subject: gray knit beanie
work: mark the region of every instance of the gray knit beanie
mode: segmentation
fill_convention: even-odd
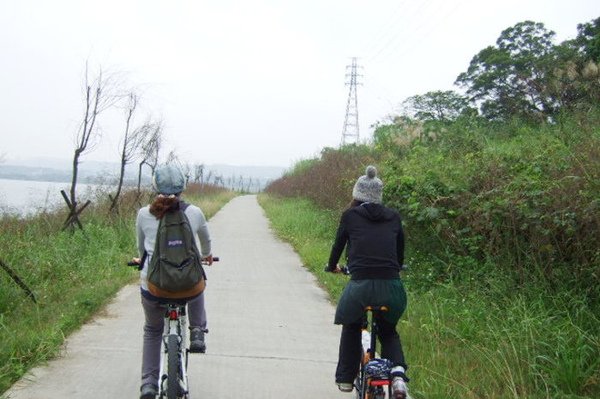
[[[382,195],[383,183],[377,176],[377,170],[374,166],[370,165],[366,169],[366,174],[358,178],[354,186],[352,194],[354,199],[363,202],[382,203]]]

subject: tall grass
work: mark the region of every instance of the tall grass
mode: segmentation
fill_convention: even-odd
[[[46,213],[27,219],[4,217],[0,219],[0,244],[2,260],[11,267],[32,290],[37,300],[35,304],[4,272],[0,271],[0,364],[0,394],[7,389],[30,368],[56,355],[65,337],[80,326],[112,298],[122,286],[138,279],[137,273],[124,266],[125,262],[136,254],[135,237],[135,196],[129,193],[125,198],[118,216],[110,215],[107,204],[101,203],[88,209],[80,216],[85,230],[61,231],[66,216],[64,212]],[[200,206],[208,217],[212,216],[220,207],[236,194],[223,190],[199,196],[191,190],[185,199]]]
[[[411,392],[415,398],[528,398],[596,398],[600,393],[599,341],[600,337],[598,316],[589,309],[584,301],[559,293],[549,293],[543,289],[515,292],[511,297],[505,296],[505,288],[498,279],[490,279],[487,289],[479,289],[474,281],[472,289],[450,283],[437,284],[424,291],[418,271],[409,269],[404,278],[408,293],[409,303],[407,311],[401,320],[398,330],[402,338],[409,366]],[[306,199],[277,197],[270,195],[260,195],[259,200],[278,235],[292,244],[301,257],[306,267],[315,274],[335,303],[347,281],[344,277],[322,272],[334,237],[339,214],[318,207]]]

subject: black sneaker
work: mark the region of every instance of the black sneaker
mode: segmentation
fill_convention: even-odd
[[[189,351],[192,353],[206,353],[206,345],[204,337],[206,330],[198,327],[190,328],[190,346]]]
[[[155,384],[149,383],[147,383],[142,385],[140,391],[141,391],[140,398],[141,399],[155,399],[158,393],[158,388]]]

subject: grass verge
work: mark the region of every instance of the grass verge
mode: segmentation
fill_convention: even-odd
[[[420,268],[416,265],[403,278],[406,284],[409,300],[408,309],[398,326],[410,368],[411,392],[415,399],[490,398],[564,398],[600,398],[600,320],[575,295],[554,293],[545,287],[528,287],[520,291],[507,289],[501,276],[488,276],[486,282],[473,282],[471,286],[449,283],[420,288],[418,272]],[[262,194],[259,200],[279,237],[291,243],[309,270],[313,273],[336,302],[347,280],[323,271],[336,230],[339,215],[317,207],[305,199],[284,199]],[[414,257],[409,257],[414,264],[420,261]]]
[[[123,265],[136,252],[135,239],[135,211],[124,212],[118,217],[108,217],[106,209],[87,209],[81,217],[85,231],[60,231],[65,215],[59,213],[43,214],[23,220],[13,217],[0,218],[0,237],[1,259],[13,269],[33,292],[37,300],[35,304],[11,279],[6,272],[0,271],[0,374],[0,395],[31,368],[57,355],[65,338],[89,319],[110,300],[121,287],[138,279],[138,274]],[[208,219],[236,194],[224,191],[199,197],[192,194],[185,196],[188,201],[201,207]]]

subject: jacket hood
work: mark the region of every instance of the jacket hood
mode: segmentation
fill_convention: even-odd
[[[375,203],[363,203],[355,208],[357,213],[366,218],[372,221],[380,221],[392,219],[394,217],[394,213],[392,211],[381,204]]]

